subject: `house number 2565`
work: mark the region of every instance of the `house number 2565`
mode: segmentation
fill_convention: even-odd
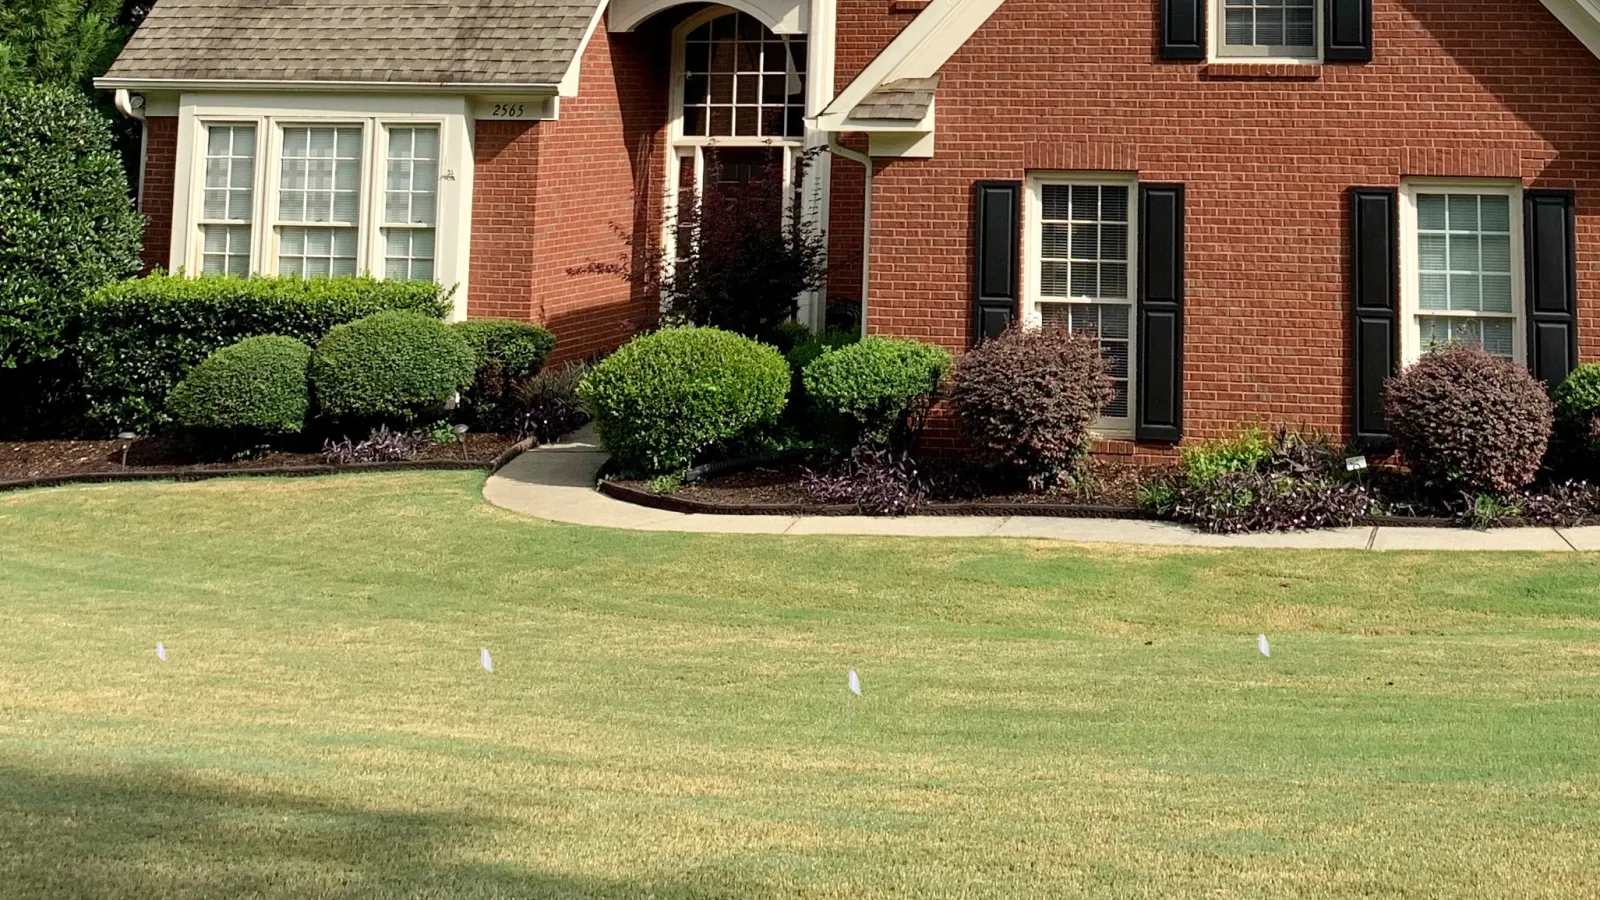
[[[525,104],[518,103],[512,104],[502,104],[498,103],[493,105],[492,117],[497,118],[518,118],[523,117],[526,113]]]

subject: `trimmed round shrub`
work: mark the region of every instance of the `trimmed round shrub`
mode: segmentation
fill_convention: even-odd
[[[67,348],[67,330],[77,303],[102,285],[138,272],[143,221],[129,200],[127,178],[113,146],[109,123],[79,90],[16,85],[0,88],[0,368],[56,358]]]
[[[773,345],[782,353],[787,355],[794,347],[812,337],[812,332],[805,324],[792,320],[779,323],[770,330],[764,342]]]
[[[1384,385],[1383,410],[1396,446],[1415,475],[1434,488],[1510,493],[1533,481],[1547,448],[1553,424],[1552,404],[1542,385],[1522,366],[1474,347],[1448,346],[1430,352]]]
[[[1057,327],[1038,330],[1013,329],[968,351],[955,368],[949,396],[965,436],[987,459],[1035,480],[1047,480],[1076,463],[1089,450],[1089,428],[1113,394],[1107,362],[1096,339]]]
[[[1600,417],[1600,363],[1588,363],[1575,368],[1554,391],[1553,396],[1557,421],[1564,433],[1586,444],[1596,419]]]
[[[787,360],[798,377],[810,363],[827,351],[844,347],[858,342],[861,338],[857,333],[832,331],[820,334],[811,335],[795,344],[786,354]]]
[[[167,409],[177,423],[191,429],[243,432],[265,435],[297,433],[303,429],[310,403],[307,369],[312,350],[302,342],[286,336],[256,336],[222,348],[191,369],[167,397]]]
[[[390,310],[332,328],[316,347],[310,363],[310,378],[321,412],[336,418],[409,422],[444,403],[450,396],[471,382],[475,369],[475,357],[464,336],[444,322],[416,313]]]
[[[496,431],[510,430],[515,413],[513,399],[517,387],[537,375],[555,344],[555,338],[547,329],[525,322],[487,318],[462,321],[452,326],[466,340],[474,355],[476,369],[471,385],[463,393],[463,405],[479,428]]]
[[[950,354],[941,347],[912,339],[868,337],[859,342],[824,352],[803,369],[805,393],[818,411],[849,424],[857,440],[878,444],[902,443],[909,439],[917,427],[913,421],[930,407],[952,362]]]
[[[686,327],[662,330],[633,340],[595,366],[579,385],[579,397],[594,420],[600,440],[626,472],[642,474],[671,473],[688,467],[707,449],[776,422],[783,410],[790,379],[787,365],[777,350],[730,332],[711,328]]]

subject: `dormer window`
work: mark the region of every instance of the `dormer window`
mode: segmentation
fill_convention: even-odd
[[[1319,20],[1319,0],[1216,0],[1211,4],[1216,18],[1212,32],[1215,37],[1214,57],[1218,59],[1259,62],[1264,61],[1316,61],[1320,59]]]

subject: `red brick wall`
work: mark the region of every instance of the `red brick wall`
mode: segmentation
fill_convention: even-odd
[[[145,119],[145,147],[138,208],[146,217],[141,255],[145,273],[156,267],[165,268],[170,264],[171,235],[174,199],[177,144],[177,116],[150,116]]]
[[[539,215],[536,253],[541,263],[534,284],[538,319],[558,334],[557,359],[576,359],[612,349],[627,340],[639,325],[659,315],[658,303],[616,275],[598,274],[569,275],[567,270],[593,262],[621,262],[631,251],[621,238],[626,234],[644,236],[654,245],[659,232],[665,162],[664,130],[667,111],[668,36],[661,28],[647,27],[631,34],[596,32],[582,61],[579,97],[562,100],[559,120],[540,124],[546,165],[541,171],[538,186]],[[629,262],[645,263],[642,246]]]
[[[640,233],[653,241],[659,228],[668,55],[666,37],[659,25],[631,34],[610,34],[600,26],[581,60],[579,97],[562,99],[558,120],[535,123],[478,122],[477,133],[469,316],[499,316],[539,322],[558,336],[553,362],[573,360],[612,349],[627,339],[635,325],[656,315],[655,304],[618,276],[567,273],[590,262],[619,262],[629,251],[621,236]]]
[[[533,287],[538,261],[535,250],[536,192],[540,156],[539,123],[486,121],[475,123],[473,203],[468,303],[468,317],[496,317],[530,321],[536,318]]]
[[[977,179],[1022,179],[1031,170],[1112,168],[1137,171],[1141,180],[1187,184],[1186,437],[1214,437],[1242,422],[1267,420],[1345,434],[1351,401],[1345,190],[1352,185],[1395,185],[1406,175],[1522,177],[1526,186],[1577,190],[1582,355],[1600,357],[1600,62],[1535,0],[1374,0],[1375,62],[1295,70],[1302,80],[1155,60],[1155,0],[1091,0],[1062,16],[1059,2],[1011,0],[943,67],[935,158],[880,163],[874,195],[869,328],[875,332],[921,336],[959,350],[970,341],[971,184]],[[857,7],[874,34],[884,30],[884,4],[841,0],[841,31],[849,34]],[[875,39],[841,42],[840,83],[876,53]]]

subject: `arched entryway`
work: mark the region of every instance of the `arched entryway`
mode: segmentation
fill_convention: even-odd
[[[669,92],[666,221],[665,243],[676,253],[679,239],[672,226],[684,204],[694,202],[711,177],[725,185],[778,177],[789,195],[798,157],[805,145],[807,42],[805,35],[777,35],[752,14],[718,5],[691,16],[673,30],[671,88]]]

